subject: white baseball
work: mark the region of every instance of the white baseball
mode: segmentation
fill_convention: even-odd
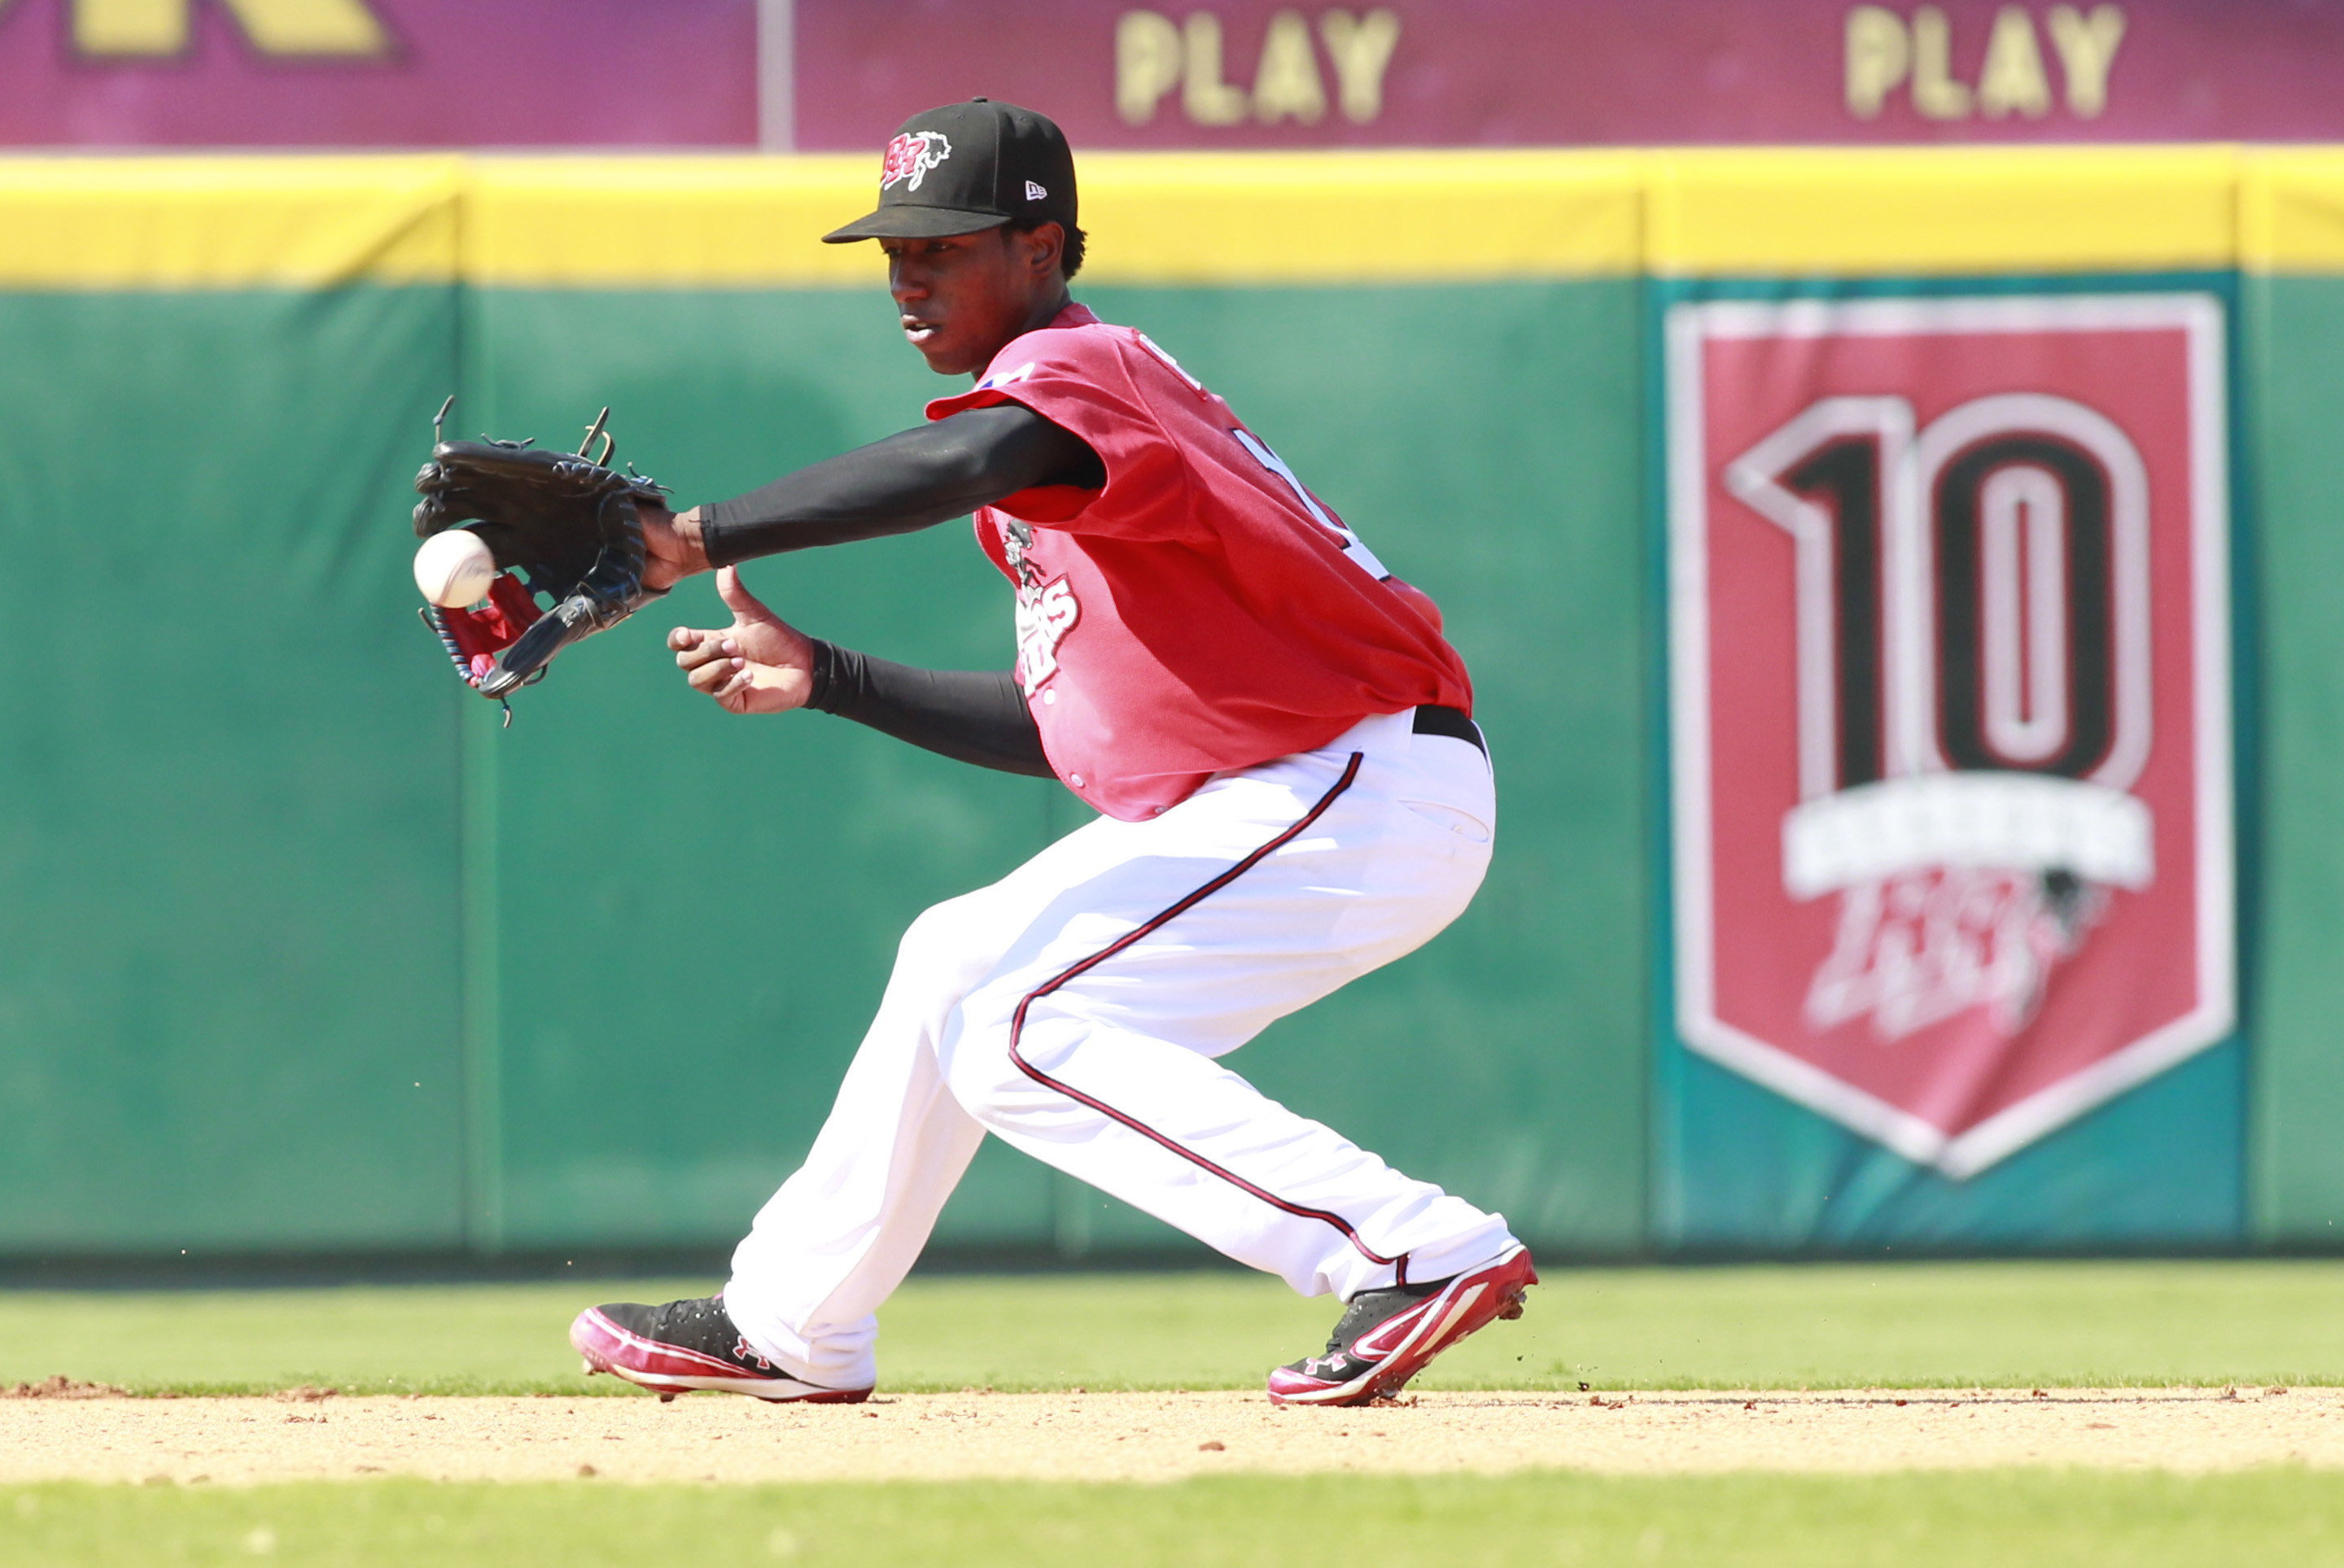
[[[427,538],[414,558],[414,576],[418,588],[429,603],[446,608],[460,608],[474,604],[484,597],[498,570],[490,548],[474,533],[464,528],[450,528]]]

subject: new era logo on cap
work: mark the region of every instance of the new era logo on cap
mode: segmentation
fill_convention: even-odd
[[[1042,186],[1031,180],[1027,180],[1025,185],[1025,198],[1029,201],[1038,201],[1046,198],[1048,193]]]

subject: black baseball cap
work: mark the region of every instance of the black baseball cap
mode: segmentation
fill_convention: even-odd
[[[1076,224],[1076,192],[1072,151],[1056,124],[1035,111],[980,97],[920,113],[904,122],[885,150],[878,210],[823,236],[827,244],[883,237],[929,238],[975,233],[1012,221],[1057,221],[1071,233]]]

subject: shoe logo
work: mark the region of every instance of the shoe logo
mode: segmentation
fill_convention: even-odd
[[[908,181],[907,189],[917,191],[926,173],[947,160],[952,154],[948,140],[942,133],[927,131],[895,136],[888,145],[883,162],[882,192],[893,187],[899,180]]]
[[[1037,201],[1045,199],[1047,195],[1046,188],[1032,180],[1027,180],[1025,184],[1026,199],[1029,201]]]
[[[1364,1359],[1379,1360],[1390,1354],[1421,1321],[1425,1309],[1420,1305],[1387,1320],[1355,1341],[1353,1353]]]
[[[734,1361],[744,1365],[753,1363],[756,1369],[766,1372],[773,1370],[770,1362],[752,1348],[743,1334],[740,1336],[732,1354]]]

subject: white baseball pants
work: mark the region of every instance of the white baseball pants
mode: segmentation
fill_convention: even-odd
[[[1294,1113],[1216,1062],[1272,1022],[1423,944],[1462,911],[1485,875],[1494,822],[1494,791],[1484,755],[1465,740],[1411,733],[1411,712],[1368,719],[1324,749],[1216,778],[1187,799],[1147,822],[1092,821],[996,883],[928,910],[907,930],[881,1006],[805,1162],[764,1207],[735,1252],[725,1304],[752,1346],[795,1376],[829,1387],[874,1383],[875,1312],[916,1261],[940,1210],[987,1133],[1312,1295],[1441,1278],[1490,1261],[1514,1243],[1502,1220],[1394,1170],[1325,1126]]]

